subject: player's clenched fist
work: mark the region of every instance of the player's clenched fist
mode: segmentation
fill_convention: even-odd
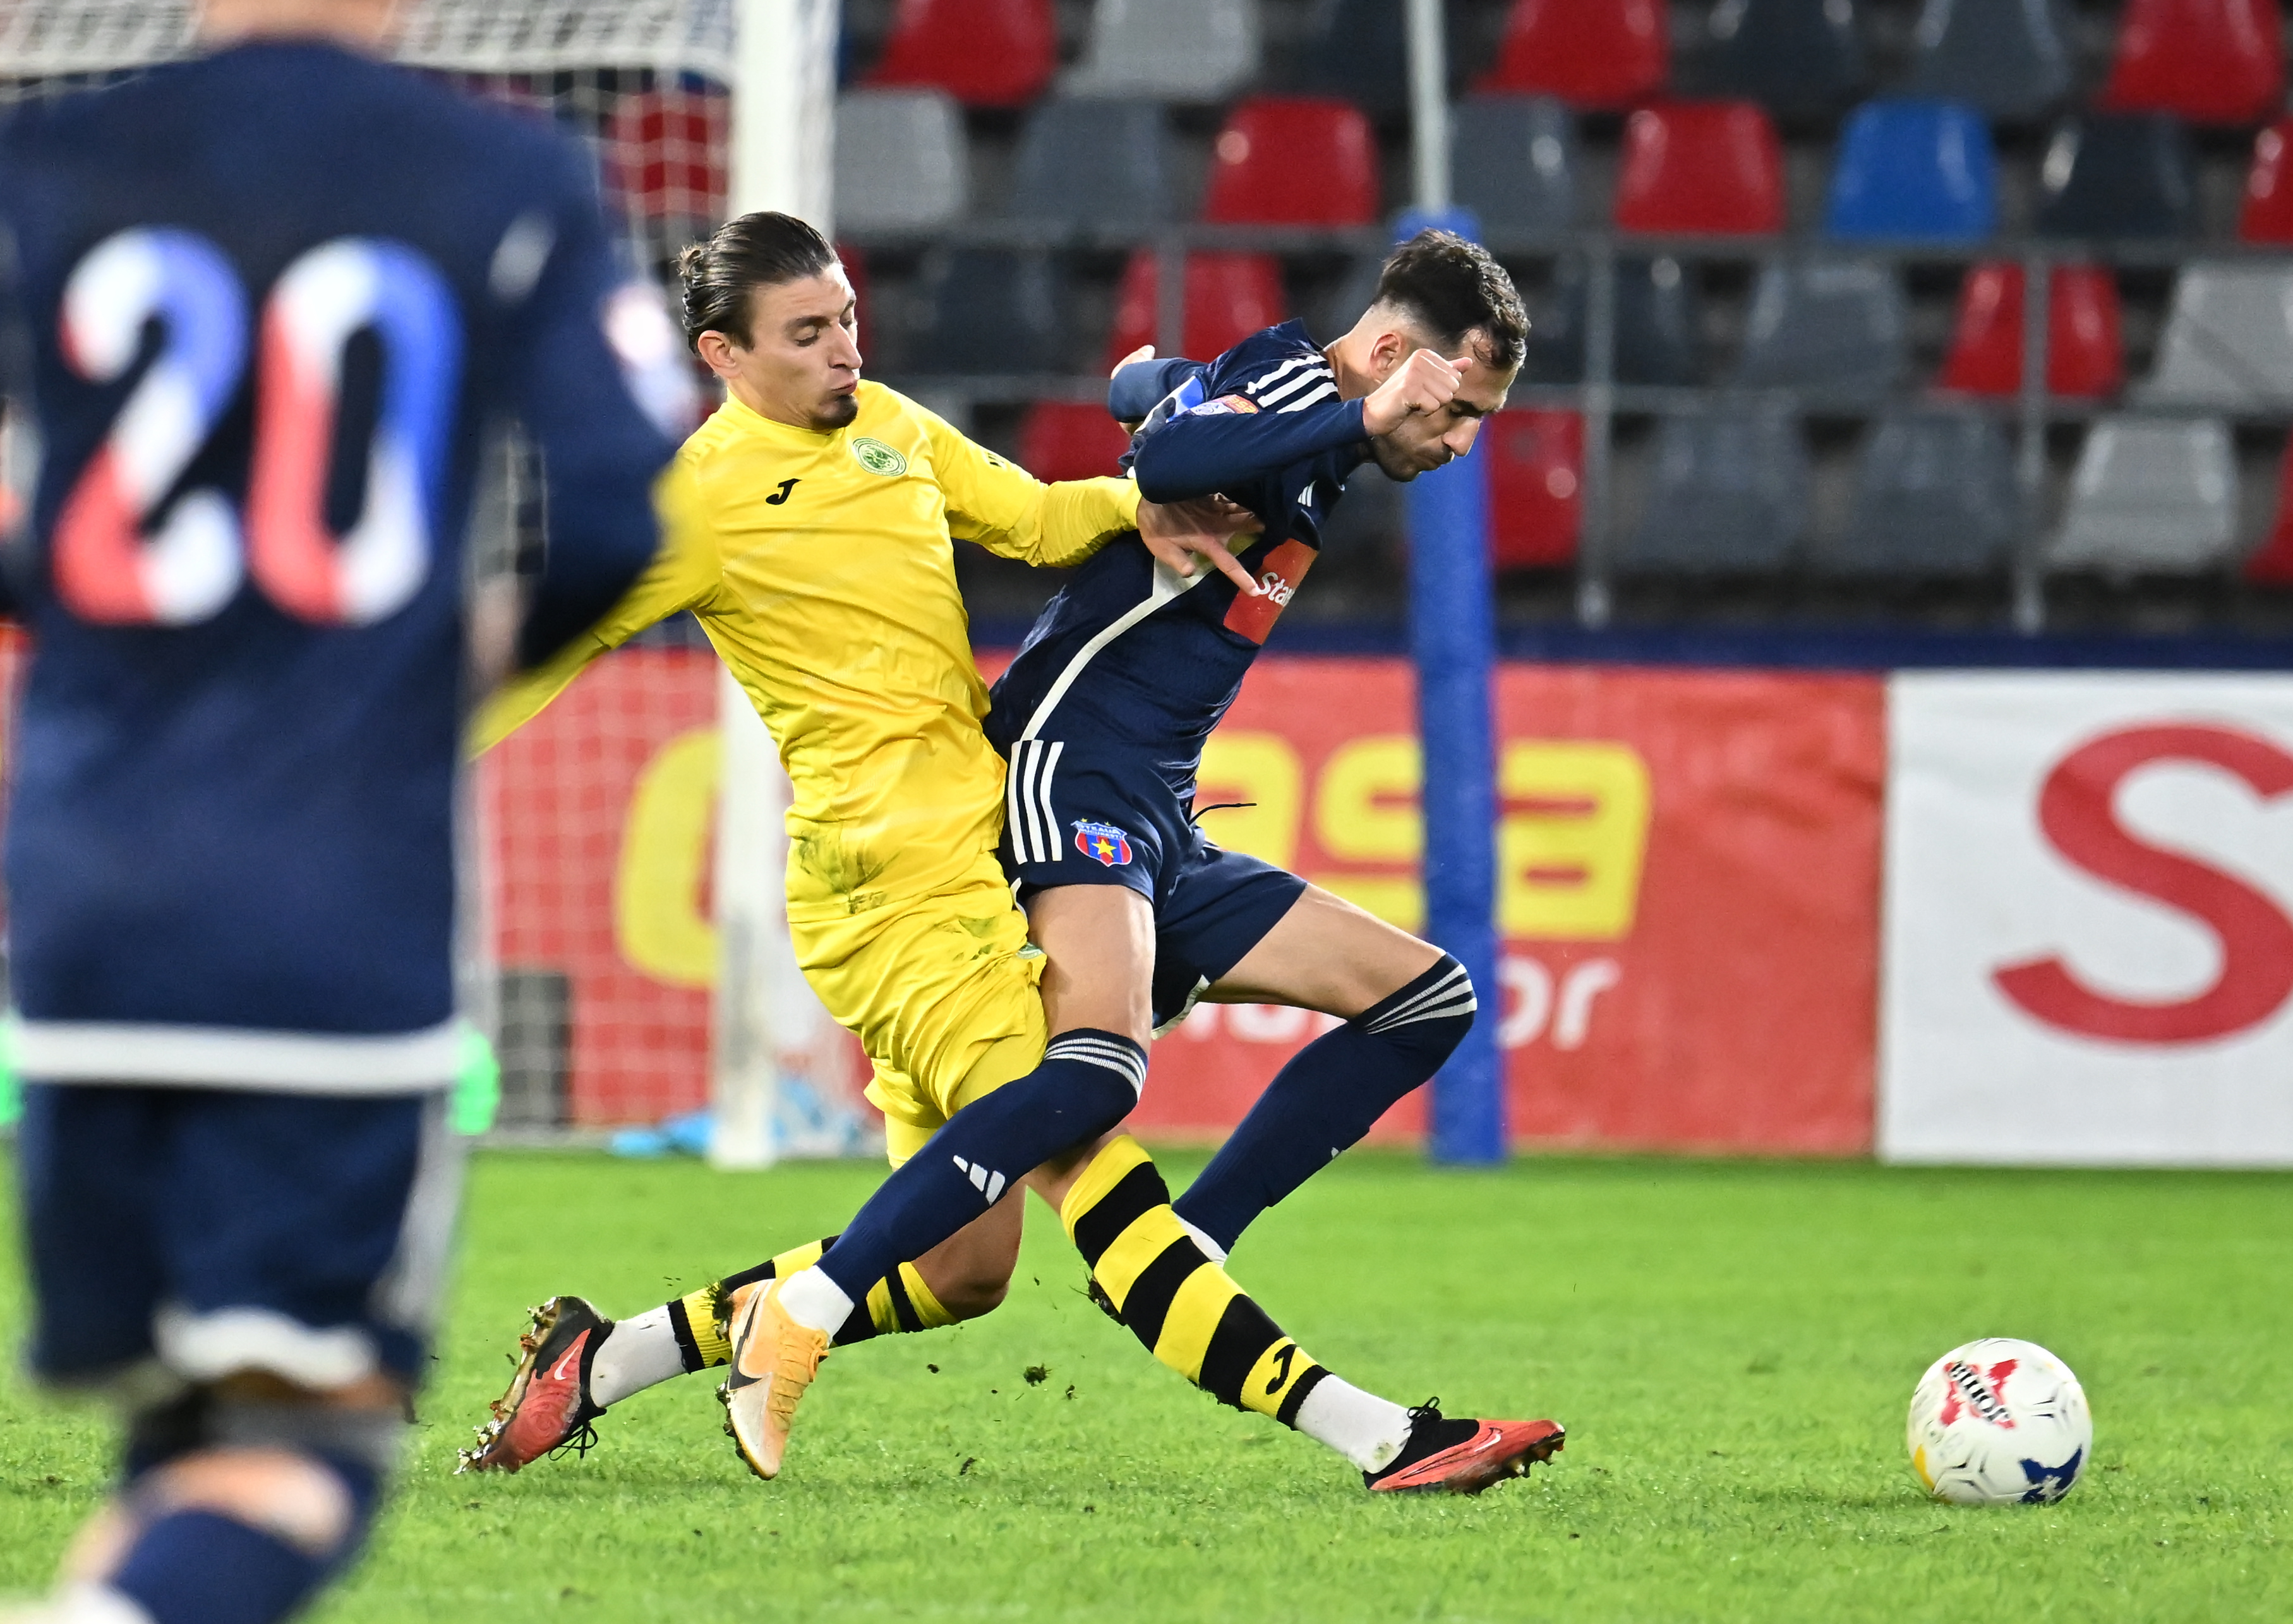
[[[1468,359],[1448,360],[1434,350],[1422,348],[1415,350],[1387,380],[1365,399],[1364,425],[1373,436],[1390,434],[1409,415],[1438,412],[1454,399]]]

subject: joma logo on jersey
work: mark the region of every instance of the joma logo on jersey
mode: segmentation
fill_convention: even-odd
[[[899,451],[878,440],[863,436],[854,439],[850,443],[855,459],[871,473],[887,477],[895,477],[905,474],[908,466],[905,459]]]
[[[2013,1429],[2016,1424],[2003,1402],[2003,1387],[2019,1361],[2007,1360],[1992,1366],[1987,1372],[1973,1365],[1955,1360],[1946,1365],[1944,1373],[1954,1390],[1941,1411],[1941,1420],[1947,1425],[1956,1419],[1962,1404],[1981,1419],[2005,1429]]]
[[[1075,844],[1079,851],[1109,867],[1129,865],[1134,858],[1126,832],[1114,825],[1092,821],[1078,821],[1075,825]]]

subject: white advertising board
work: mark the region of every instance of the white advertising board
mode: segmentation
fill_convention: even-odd
[[[1901,673],[1892,683],[1877,1149],[1889,1161],[2198,1166],[2293,1165],[2293,676],[2054,673]]]

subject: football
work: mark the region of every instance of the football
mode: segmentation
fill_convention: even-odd
[[[1908,1409],[1908,1441],[1913,1469],[1930,1493],[1941,1499],[1968,1505],[2049,1503],[2061,1499],[2075,1485],[2091,1452],[2092,1421],[2083,1388],[2069,1368],[2042,1346],[2012,1338],[1985,1338],[1957,1347],[1933,1362],[1916,1385]]]

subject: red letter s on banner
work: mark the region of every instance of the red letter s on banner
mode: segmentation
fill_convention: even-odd
[[[2217,935],[2222,947],[2221,971],[2212,986],[2192,998],[2167,1003],[2135,1002],[2100,995],[2080,983],[2059,957],[2052,956],[1999,969],[1992,980],[2008,998],[2038,1020],[2080,1035],[2127,1043],[2165,1044],[2201,1042],[2232,1035],[2269,1019],[2293,992],[2293,925],[2274,901],[2244,882],[2199,861],[2144,844],[2116,823],[2111,803],[2119,783],[2139,767],[2167,760],[2206,762],[2233,774],[2265,800],[2293,792],[2293,755],[2253,735],[2214,726],[2185,724],[2137,727],[2105,735],[2077,748],[2055,767],[2042,788],[2038,808],[2041,829],[2061,855],[2089,874],[2199,918]]]

